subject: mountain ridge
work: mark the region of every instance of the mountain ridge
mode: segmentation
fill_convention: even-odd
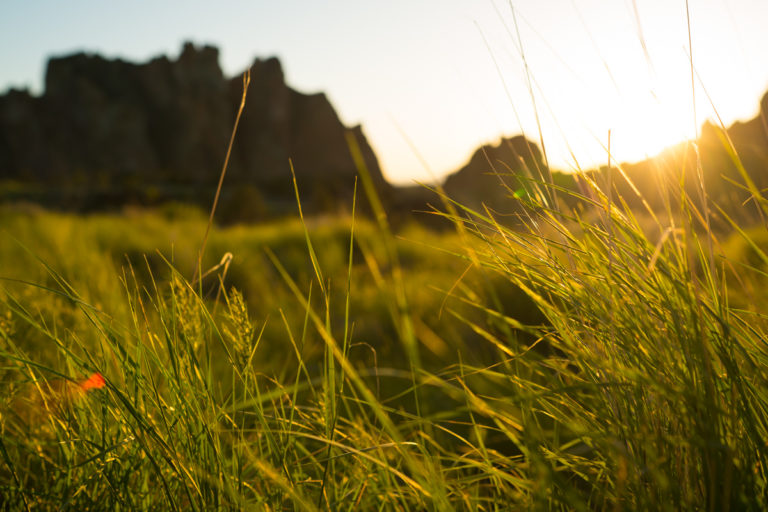
[[[47,66],[44,91],[38,97],[14,88],[0,97],[0,179],[49,186],[68,191],[59,201],[61,207],[99,207],[111,201],[154,202],[171,199],[189,200],[205,204],[217,182],[242,92],[242,77],[226,78],[219,66],[217,48],[186,43],[176,61],[162,55],[140,64],[83,53],[51,58]],[[350,132],[359,146],[374,184],[385,197],[392,189],[383,177],[377,159],[360,126],[344,127],[324,93],[303,94],[286,85],[281,63],[274,58],[256,59],[251,67],[251,83],[229,164],[225,194],[251,196],[241,198],[247,208],[258,202],[277,213],[294,197],[289,162],[291,158],[307,212],[327,210],[330,202],[350,202],[357,169],[348,149],[346,134]]]
[[[36,201],[52,207],[79,210],[104,209],[134,203],[151,205],[173,200],[192,202],[208,208],[217,182],[242,91],[242,77],[227,78],[221,70],[217,48],[186,43],[176,60],[160,55],[140,64],[82,52],[49,59],[42,94],[35,96],[24,90],[10,89],[0,96],[0,199]],[[349,152],[347,134],[351,134],[360,149],[376,189],[394,215],[406,216],[436,200],[426,188],[393,186],[385,178],[361,126],[345,127],[324,93],[300,93],[286,84],[281,62],[273,57],[253,60],[251,82],[229,165],[220,210],[223,221],[253,220],[295,212],[295,199],[289,161],[293,165],[306,213],[332,212],[350,207],[358,169]],[[642,200],[655,209],[664,208],[663,182],[684,182],[689,197],[697,197],[698,164],[700,160],[707,194],[726,204],[736,216],[751,194],[726,181],[744,182],[728,146],[731,142],[745,171],[759,190],[768,188],[768,93],[761,99],[759,114],[751,120],[735,122],[725,130],[706,122],[695,145],[683,141],[644,161],[621,164],[621,171],[607,181],[608,169],[592,169],[585,174],[601,185],[611,182],[630,206],[642,207]],[[479,147],[462,167],[446,176],[443,187],[450,197],[480,212],[486,207],[502,215],[515,215],[525,210],[520,202],[509,199],[525,188],[526,179],[545,181],[549,174],[561,187],[580,190],[576,176],[546,169],[543,156],[537,144],[518,135]]]

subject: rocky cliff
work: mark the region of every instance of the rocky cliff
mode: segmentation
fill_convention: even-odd
[[[705,123],[695,144],[683,143],[671,147],[654,157],[640,162],[624,164],[622,168],[632,182],[631,187],[621,175],[615,174],[615,185],[631,207],[641,207],[641,201],[634,190],[638,190],[648,205],[657,210],[666,209],[665,200],[671,200],[673,211],[679,211],[679,194],[669,194],[666,190],[676,190],[682,183],[689,199],[701,209],[702,205],[698,163],[701,163],[701,174],[713,218],[726,228],[727,222],[718,212],[720,208],[736,220],[747,222],[757,213],[756,204],[747,188],[744,177],[737,166],[736,160],[759,191],[765,194],[768,186],[768,93],[760,103],[760,111],[756,117],[746,122],[737,122],[725,129],[710,122]]]
[[[516,136],[511,138],[502,138],[498,145],[485,145],[476,150],[466,165],[445,179],[444,188],[447,195],[462,204],[479,212],[483,212],[483,205],[488,207],[496,213],[507,214],[521,211],[519,203],[512,198],[515,192],[523,186],[519,176],[541,181],[545,166],[541,152],[536,144],[521,136]]]
[[[139,64],[82,53],[49,59],[43,95],[36,97],[24,91],[12,90],[0,97],[0,181],[33,184],[57,193],[44,192],[43,197],[73,207],[130,201],[192,200],[209,205],[221,168],[242,91],[242,77],[226,78],[218,64],[218,50],[212,47],[197,47],[187,42],[177,60],[161,57]],[[279,60],[274,58],[254,61],[246,105],[234,146],[224,192],[233,216],[241,206],[249,211],[289,209],[293,194],[288,161],[292,159],[307,211],[318,211],[351,205],[351,193],[357,171],[346,142],[345,128],[324,94],[304,94],[287,87]],[[350,128],[361,148],[374,181],[385,196],[392,192],[382,175],[375,156],[359,127]]]
[[[701,162],[701,172],[713,217],[723,228],[727,227],[724,217],[718,214],[721,207],[731,218],[749,223],[757,212],[756,205],[735,160],[743,167],[755,187],[764,194],[768,187],[768,93],[761,100],[759,115],[746,122],[736,122],[725,130],[709,122],[704,124],[696,144],[683,143],[670,147],[656,156],[639,162],[621,164],[622,172],[613,169],[610,182],[605,168],[588,171],[592,179],[604,189],[611,183],[631,208],[645,209],[647,205],[659,212],[667,207],[667,201],[672,201],[673,211],[679,211],[680,185],[684,185],[687,198],[701,208],[701,189],[697,164]],[[521,136],[502,139],[498,145],[485,145],[477,150],[466,165],[446,178],[444,185],[445,192],[460,203],[482,213],[485,205],[501,217],[523,212],[522,202],[514,200],[515,192],[524,191],[526,179],[547,181],[544,161],[537,145]],[[553,172],[552,177],[556,185],[582,193],[586,190],[579,186],[573,175]],[[559,201],[573,204],[577,202],[574,196],[559,192]]]

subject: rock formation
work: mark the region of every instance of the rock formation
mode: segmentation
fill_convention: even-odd
[[[465,206],[481,212],[484,205],[496,212],[502,214],[520,211],[518,203],[510,198],[524,185],[517,175],[540,181],[545,168],[541,153],[537,145],[520,135],[510,138],[503,138],[497,146],[485,145],[476,150],[466,165],[454,173],[448,176],[444,183],[444,188],[447,195]]]
[[[191,200],[209,206],[218,179],[242,91],[242,77],[225,78],[218,64],[218,50],[212,47],[197,47],[187,42],[176,61],[161,56],[141,65],[82,53],[50,59],[45,76],[45,91],[39,98],[15,89],[0,97],[0,181],[40,185],[48,190],[42,197],[65,207],[101,206],[129,201]],[[231,157],[224,193],[228,199],[243,201],[246,208],[258,203],[277,214],[294,207],[289,162],[292,158],[306,210],[314,211],[351,205],[351,193],[357,169],[350,155],[344,127],[324,94],[302,94],[286,86],[279,60],[272,58],[253,62],[247,101]],[[376,158],[359,126],[351,129],[362,151],[375,184],[386,197],[391,191],[379,168]],[[238,205],[228,205],[236,217]]]
[[[591,176],[600,187],[607,187],[610,182],[629,207],[643,209],[649,206],[659,212],[667,208],[667,201],[672,201],[673,211],[679,211],[680,184],[684,185],[687,199],[701,208],[701,187],[697,167],[699,160],[710,209],[722,227],[728,227],[718,212],[721,207],[734,219],[747,222],[757,213],[755,201],[751,200],[741,172],[734,162],[734,153],[758,191],[768,190],[768,93],[762,98],[759,115],[746,122],[737,122],[725,130],[708,122],[704,124],[696,144],[683,143],[670,147],[656,156],[639,162],[622,164],[622,174],[613,170],[611,182],[607,179],[607,169],[591,170]],[[524,191],[526,178],[543,181],[544,163],[538,146],[522,136],[502,139],[497,146],[485,145],[478,149],[464,167],[448,176],[444,184],[445,193],[460,203],[482,213],[485,205],[501,218],[505,215],[516,214],[524,210],[522,203],[511,198],[517,193]],[[552,178],[557,186],[585,194],[585,189],[579,186],[573,175],[553,172]],[[577,204],[576,197],[560,191],[557,195],[559,203]],[[732,143],[735,153],[729,147]]]
[[[632,187],[621,176],[615,175],[615,185],[630,207],[642,207],[640,199],[634,190],[638,190],[647,204],[657,210],[666,209],[665,200],[671,200],[673,211],[679,211],[678,199],[681,194],[673,192],[683,183],[688,199],[701,208],[701,186],[697,166],[699,162],[710,209],[720,221],[725,220],[717,213],[720,207],[735,219],[746,222],[757,212],[755,202],[749,199],[751,195],[747,189],[744,178],[734,162],[734,154],[757,189],[765,192],[768,186],[768,93],[762,98],[760,111],[756,117],[746,122],[737,122],[724,130],[708,121],[704,124],[696,144],[681,143],[667,149],[658,155],[640,162],[622,165],[623,169],[632,182]],[[720,227],[727,227],[727,222]],[[730,149],[731,143],[735,152]]]
[[[107,208],[133,202],[145,204],[169,200],[192,201],[207,209],[212,200],[242,92],[242,77],[225,78],[218,64],[218,49],[186,44],[176,61],[162,56],[141,65],[82,53],[49,59],[43,94],[38,97],[17,89],[0,96],[0,200],[14,198],[38,200],[46,205],[74,209]],[[348,148],[347,133],[353,134],[376,186],[394,215],[405,219],[412,210],[429,209],[425,203],[439,204],[439,200],[425,189],[394,190],[382,176],[378,162],[360,127],[345,128],[324,94],[304,94],[287,87],[279,60],[272,58],[253,62],[247,100],[232,153],[219,211],[219,220],[250,220],[273,214],[295,214],[295,202],[288,159],[293,162],[306,213],[349,208],[357,170]],[[501,215],[523,212],[521,203],[509,198],[527,187],[525,177],[540,181],[547,172],[538,146],[520,135],[478,149],[465,166],[447,178],[444,187],[450,197],[479,212],[486,206]],[[663,208],[660,182],[686,183],[688,197],[698,197],[696,155],[692,145],[681,144],[645,161],[622,166],[635,185],[630,186],[619,176],[613,182],[630,206],[641,205],[633,190],[638,189],[652,207]],[[737,214],[750,193],[724,181],[722,176],[744,183],[717,127],[706,123],[697,144],[708,193],[722,205],[730,203]],[[757,189],[768,189],[768,94],[762,99],[760,114],[751,121],[733,124],[726,132]],[[572,177],[554,172],[553,179],[565,187],[575,186]],[[608,182],[596,174],[597,183]]]

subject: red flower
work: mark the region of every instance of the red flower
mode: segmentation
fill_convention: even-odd
[[[86,379],[78,383],[79,388],[84,392],[103,388],[106,384],[105,380],[99,372],[95,372]]]

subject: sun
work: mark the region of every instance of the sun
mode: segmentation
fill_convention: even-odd
[[[636,161],[655,156],[670,146],[696,137],[696,125],[699,121],[694,118],[691,95],[670,84],[663,93],[660,89],[652,93],[639,94],[625,101],[620,116],[615,122],[615,126],[612,130],[612,154],[624,161]]]
[[[612,163],[634,162],[653,157],[672,146],[696,138],[704,121],[712,117],[712,108],[703,89],[692,91],[690,81],[679,69],[676,75],[653,80],[649,79],[622,82],[620,89],[608,84],[595,84],[593,88],[563,102],[559,122],[568,117],[573,121],[567,132],[569,139],[565,142],[573,152],[571,160],[576,159],[581,167],[599,165],[608,162],[608,134],[610,130],[610,150]],[[557,151],[557,145],[553,144],[553,151]],[[573,126],[580,124],[580,129]]]

